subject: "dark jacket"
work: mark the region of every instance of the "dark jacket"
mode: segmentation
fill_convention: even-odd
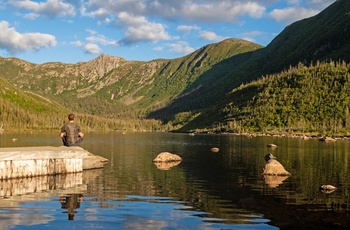
[[[61,129],[61,133],[64,133],[64,137],[62,139],[64,145],[67,146],[79,146],[83,140],[83,138],[78,134],[81,132],[80,128],[76,123],[72,122],[68,122],[68,123],[64,125]]]

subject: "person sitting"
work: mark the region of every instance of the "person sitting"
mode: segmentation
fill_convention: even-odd
[[[60,136],[63,142],[63,145],[66,146],[79,146],[83,140],[84,135],[81,130],[79,126],[74,122],[75,116],[74,114],[69,114],[68,117],[68,123],[61,127]]]

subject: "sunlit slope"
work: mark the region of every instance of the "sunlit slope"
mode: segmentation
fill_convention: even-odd
[[[47,128],[58,127],[62,124],[66,117],[68,110],[56,102],[30,92],[25,92],[14,86],[6,80],[2,78],[0,78],[0,117],[0,125],[2,125],[4,129],[28,128]]]

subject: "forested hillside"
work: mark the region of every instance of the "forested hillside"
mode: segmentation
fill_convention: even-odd
[[[350,65],[343,62],[331,62],[329,63],[320,63],[312,64],[309,68],[302,64],[277,74],[267,75],[256,81],[241,86],[232,91],[226,98],[227,101],[221,105],[221,109],[216,112],[216,116],[211,114],[212,118],[207,117],[207,119],[216,120],[210,130],[214,130],[220,132],[261,132],[266,133],[270,132],[297,133],[301,134],[310,133],[333,135],[335,134],[350,135]],[[200,124],[196,124],[193,131],[200,127]]]
[[[67,115],[72,112],[56,102],[30,92],[25,92],[14,86],[6,80],[0,77],[0,130],[10,130],[41,129],[39,130],[48,129],[58,130],[67,120]],[[86,130],[162,130],[167,129],[158,121],[153,120],[115,119],[109,119],[102,117],[85,114],[78,114],[77,120],[82,127]]]
[[[67,109],[55,102],[29,92],[25,92],[15,87],[5,79],[0,78],[0,126],[4,129],[22,129],[29,128],[36,129],[57,127],[61,125],[65,119],[62,115],[67,113]]]

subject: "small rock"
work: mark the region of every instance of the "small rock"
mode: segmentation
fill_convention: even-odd
[[[272,148],[277,148],[277,145],[275,144],[268,144],[267,147]]]
[[[329,137],[323,137],[318,140],[320,141],[328,142],[332,142],[336,141],[336,139]]]
[[[210,151],[215,152],[219,152],[219,148],[215,147],[210,149],[212,150]]]
[[[321,187],[320,185],[320,190],[325,193],[330,193],[334,192],[337,188],[335,186],[329,185],[322,185]]]

